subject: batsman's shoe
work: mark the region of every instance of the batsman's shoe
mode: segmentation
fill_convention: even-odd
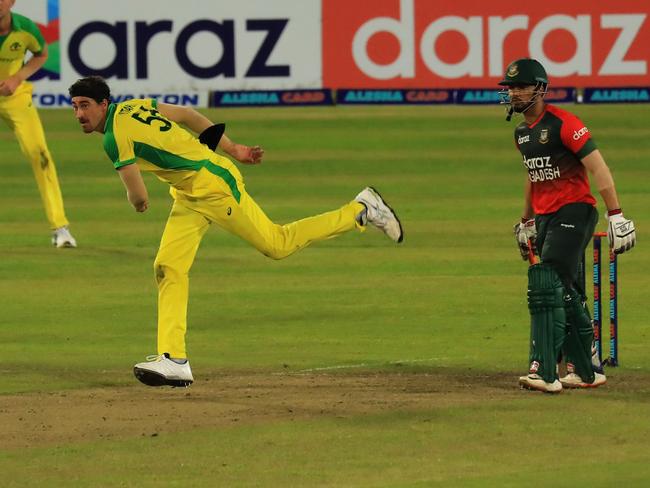
[[[565,376],[559,379],[563,387],[568,388],[595,388],[602,385],[606,383],[606,375],[596,372],[594,374],[594,383],[587,383],[583,381],[581,377],[577,374],[573,372],[570,372]]]
[[[193,383],[193,377],[188,359],[184,364],[180,364],[170,359],[167,353],[157,356],[147,356],[147,362],[139,363],[134,366],[134,374],[137,379],[148,386],[163,386],[186,387]]]
[[[67,226],[59,227],[60,228],[55,229],[52,235],[52,243],[55,247],[60,248],[76,248],[77,244],[75,239],[70,232]]]
[[[547,383],[542,377],[535,373],[531,373],[527,375],[519,378],[519,384],[521,388],[540,391],[554,394],[562,392],[562,383],[557,379],[551,383]]]
[[[403,242],[403,230],[399,219],[391,207],[386,203],[377,190],[371,187],[367,187],[355,197],[356,201],[361,203],[367,208],[366,217],[367,221],[381,230],[392,240],[397,243]],[[361,223],[365,225],[366,221]]]

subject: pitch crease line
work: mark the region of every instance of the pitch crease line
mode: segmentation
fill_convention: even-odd
[[[424,362],[439,361],[443,360],[446,358],[434,357],[435,358],[415,359],[409,359],[384,362],[373,362],[350,364],[327,366],[299,370],[294,372],[278,373],[273,373],[278,375],[291,374],[302,374],[316,372],[329,371],[345,369],[363,368],[373,366],[387,365],[391,366],[403,364],[411,364]]]

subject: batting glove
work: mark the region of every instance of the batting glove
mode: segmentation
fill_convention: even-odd
[[[624,217],[621,209],[608,211],[607,221],[608,219],[608,238],[610,247],[615,254],[621,254],[633,248],[636,241],[636,236],[634,222]]]
[[[529,260],[529,243],[534,255],[536,252],[536,237],[537,233],[534,219],[528,219],[522,218],[521,221],[514,226],[514,232],[519,249],[523,260]]]

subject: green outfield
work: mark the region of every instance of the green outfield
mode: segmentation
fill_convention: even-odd
[[[152,264],[171,202],[165,184],[146,176],[152,204],[144,215],[134,212],[96,134],[84,136],[70,111],[41,111],[49,143],[58,166],[66,208],[79,249],[53,250],[34,179],[7,127],[0,125],[0,163],[4,185],[0,200],[0,469],[5,487],[212,486],[216,487],[353,486],[411,487],[440,486],[647,486],[650,479],[650,373],[648,333],[650,122],[648,105],[571,107],[588,125],[611,168],[625,212],[637,225],[638,247],[619,259],[620,368],[608,370],[608,385],[594,391],[566,391],[556,397],[517,389],[517,377],[526,371],[529,329],[526,301],[526,265],[519,256],[511,229],[521,214],[524,171],[500,107],[407,107],[252,109],[209,111],[213,120],[225,120],[232,139],[266,147],[264,164],[241,168],[249,192],[274,220],[285,222],[338,207],[368,184],[378,188],[401,217],[405,231],[404,244],[396,246],[373,228],[315,245],[283,261],[268,260],[243,242],[214,227],[206,235],[191,273],[188,348],[196,382],[188,389],[151,389],[136,382],[131,367],[155,351],[156,294]]]

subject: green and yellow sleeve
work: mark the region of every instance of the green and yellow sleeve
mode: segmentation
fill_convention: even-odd
[[[43,36],[37,25],[30,19],[19,14],[12,13],[13,26],[17,30],[23,33],[26,49],[35,54],[42,52],[46,44]]]
[[[106,153],[116,169],[131,164],[135,163],[136,160],[133,142],[129,136],[115,127],[114,118],[116,108],[116,104],[111,104],[108,109],[103,141],[104,149]]]

